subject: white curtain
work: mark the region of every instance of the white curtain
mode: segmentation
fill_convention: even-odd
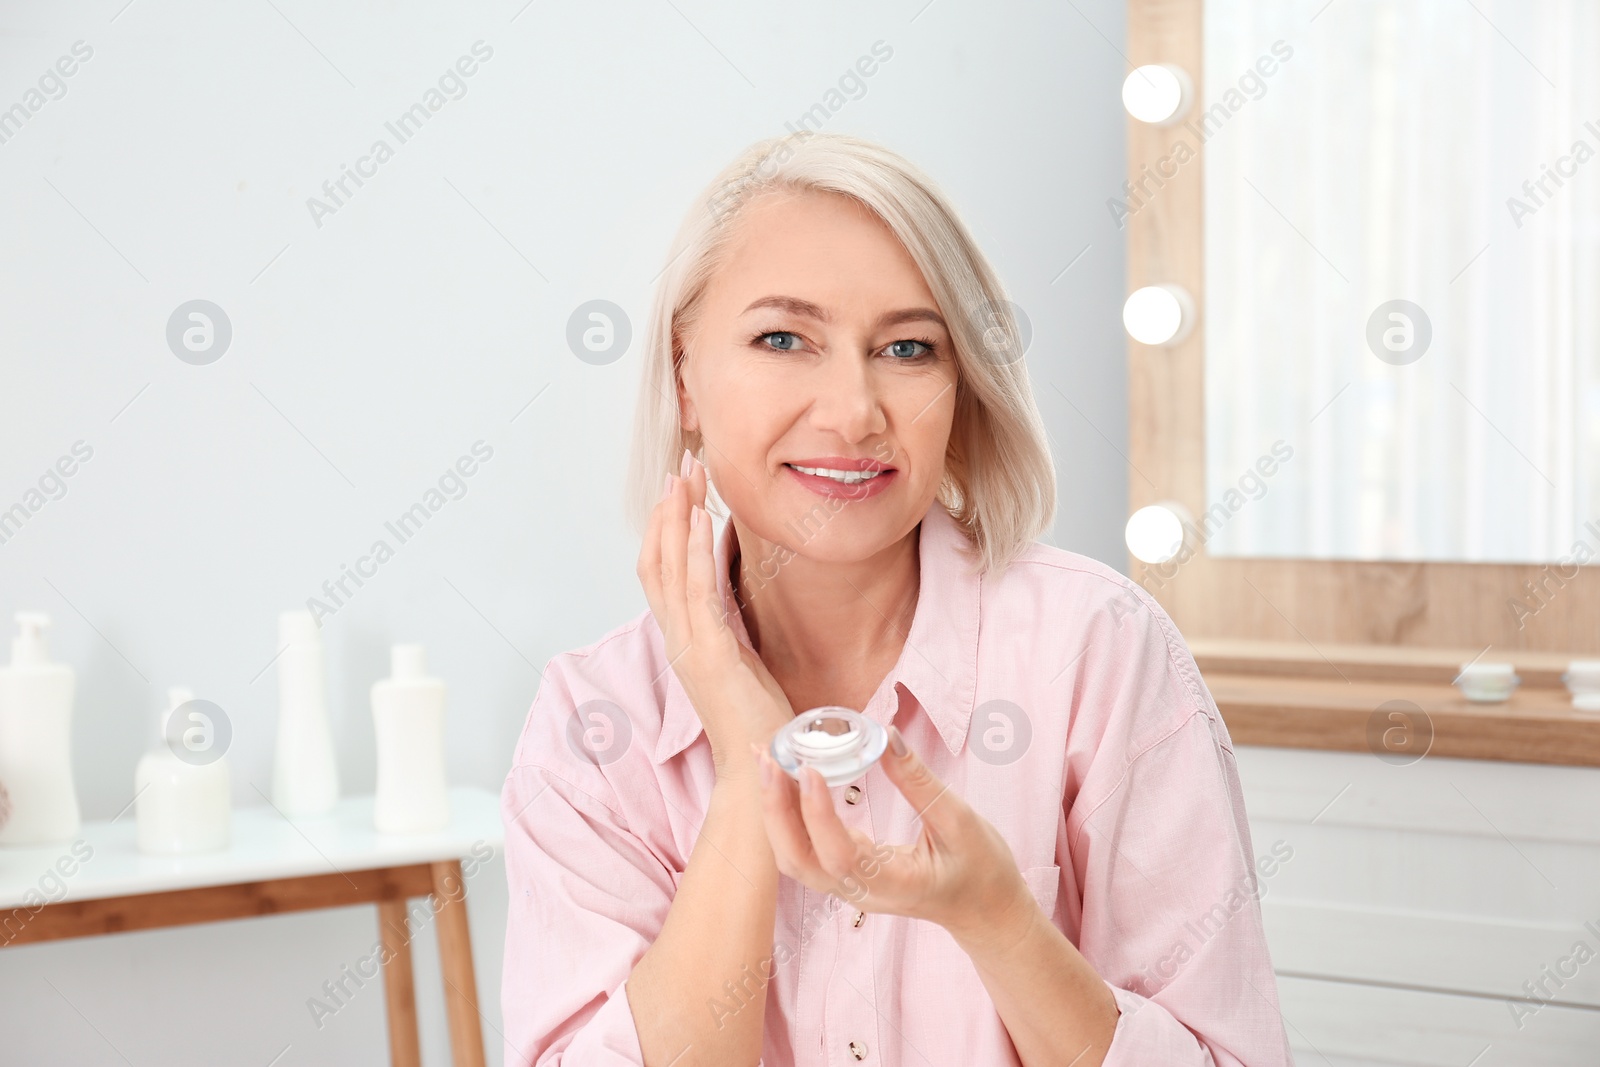
[[[1569,559],[1580,539],[1600,557],[1600,512],[1600,55],[1600,3],[1547,0],[1332,0],[1207,0],[1203,99],[1179,134],[1198,144],[1201,113],[1247,82],[1204,134],[1207,503],[1213,506],[1207,550],[1218,555],[1529,562]],[[1378,358],[1367,344],[1368,319],[1381,304],[1398,298],[1420,305],[1432,326],[1431,343],[1417,362],[1397,366]],[[1256,493],[1227,494],[1280,439],[1293,452]],[[1293,50],[1258,91],[1247,75],[1278,40]]]

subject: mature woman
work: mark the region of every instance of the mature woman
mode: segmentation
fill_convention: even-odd
[[[820,134],[758,143],[707,188],[680,230],[652,312],[636,428],[632,492],[645,533],[637,569],[650,609],[591,644],[550,659],[503,792],[511,902],[502,990],[508,1064],[786,1065],[1282,1065],[1290,1062],[1260,915],[1256,866],[1229,736],[1181,638],[1156,601],[1109,566],[1036,541],[1055,511],[1054,470],[1002,286],[941,193],[901,157],[857,138]],[[842,704],[889,728],[889,752],[853,784],[831,788],[810,768],[795,782],[765,754],[773,734],[799,710]]]

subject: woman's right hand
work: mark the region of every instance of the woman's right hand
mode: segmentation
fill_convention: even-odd
[[[748,745],[765,748],[775,732],[795,715],[788,699],[756,653],[739,640],[727,622],[715,568],[711,521],[703,507],[706,496],[706,469],[685,450],[684,461],[690,472],[686,477],[668,476],[668,485],[652,513],[636,569],[653,614],[663,634],[669,662],[699,716],[710,743],[718,778],[755,777],[757,769]]]

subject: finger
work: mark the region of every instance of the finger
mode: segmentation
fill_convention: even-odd
[[[691,470],[688,477],[691,501],[704,508],[707,502],[708,470],[698,457],[692,457]]]
[[[800,772],[809,781],[809,786],[800,790],[800,813],[820,867],[836,881],[854,878],[858,885],[865,866],[858,841],[852,837],[839,816],[833,798],[823,778],[814,768],[803,767]]]
[[[669,620],[666,617],[661,585],[661,531],[666,493],[664,488],[661,498],[652,509],[643,537],[636,572],[653,614],[664,633]]]
[[[659,569],[663,602],[671,630],[683,648],[687,647],[693,634],[686,596],[686,569],[688,530],[688,510],[687,489],[682,478],[673,475],[672,487],[666,500],[660,506],[663,513],[659,540],[660,546]],[[681,649],[669,650],[675,656]]]
[[[771,845],[782,869],[792,878],[814,888],[822,888],[818,883],[829,880],[820,866],[798,807],[798,787],[763,749],[758,757],[769,781],[761,789],[763,819]]]
[[[697,504],[702,509],[701,522],[707,525],[706,548],[703,556],[710,578],[707,588],[708,599],[704,602],[713,614],[714,632],[726,631],[726,639],[731,643],[736,643],[729,622],[729,610],[721,595],[719,578],[716,574],[715,547],[716,534],[708,522],[710,514],[706,511],[709,494],[709,472],[703,462],[696,457],[691,457],[691,472],[686,481],[691,502]],[[692,569],[695,550],[691,543],[690,550]]]
[[[691,515],[686,564],[686,596],[690,611],[689,616],[696,638],[709,642],[721,639],[726,630],[721,593],[716,576],[711,519],[701,506],[696,505],[691,508]]]
[[[896,787],[912,806],[928,829],[939,839],[949,840],[961,830],[972,810],[960,796],[949,789],[906,744],[895,726],[891,726],[888,748],[879,764]]]

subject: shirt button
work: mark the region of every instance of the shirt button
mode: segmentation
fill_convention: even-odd
[[[853,1057],[857,1060],[865,1060],[867,1053],[866,1045],[856,1041],[852,1041],[849,1046]]]
[[[852,924],[853,928],[859,928],[862,924],[866,916],[866,913],[862,911],[858,911]]]
[[[846,790],[844,796],[845,802],[853,805],[857,803],[860,796],[860,791],[858,787],[852,786]]]

